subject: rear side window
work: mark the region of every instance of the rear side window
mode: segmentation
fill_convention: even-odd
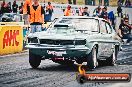
[[[106,22],[102,21],[100,23],[100,33],[107,33],[106,26],[105,27],[105,23]]]

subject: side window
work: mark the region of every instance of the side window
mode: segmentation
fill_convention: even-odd
[[[100,23],[100,33],[107,33],[106,26],[105,27],[105,23],[106,22],[102,21]]]
[[[113,33],[112,32],[111,26],[107,23],[106,22],[106,27],[109,34]]]

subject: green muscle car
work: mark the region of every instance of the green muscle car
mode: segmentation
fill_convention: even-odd
[[[82,64],[83,62],[87,62],[87,67],[91,69],[93,69],[100,65],[104,64],[111,65],[115,65],[115,63],[117,59],[117,55],[120,49],[120,42],[117,35],[115,31],[109,23],[105,20],[101,18],[90,17],[78,16],[70,16],[68,17],[61,17],[51,24],[47,30],[47,31],[38,32],[29,34],[26,47],[29,49],[29,62],[31,66],[31,67],[36,68],[40,65],[41,61],[41,60],[48,59],[52,60],[54,62],[67,65],[72,64],[75,62],[79,64]]]

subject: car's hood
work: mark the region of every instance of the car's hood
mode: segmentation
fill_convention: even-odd
[[[85,34],[79,33],[65,34],[60,34],[52,33],[40,32],[36,32],[38,33],[30,34],[27,36],[29,37],[33,38],[31,37],[36,37],[40,39],[58,39],[62,40],[60,39],[65,40],[69,40],[82,39],[86,39],[88,37],[88,33],[87,35]]]

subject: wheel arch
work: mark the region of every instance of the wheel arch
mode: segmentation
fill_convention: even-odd
[[[122,47],[118,44],[114,44],[114,48],[117,48],[118,50],[119,52],[121,48]]]
[[[91,49],[86,53],[89,54],[91,52],[95,45],[97,49],[98,52],[99,43],[98,45],[98,42],[95,42],[89,45],[89,49]]]
[[[92,46],[93,49],[96,45],[97,52],[98,50],[99,45],[98,42],[94,42]]]

